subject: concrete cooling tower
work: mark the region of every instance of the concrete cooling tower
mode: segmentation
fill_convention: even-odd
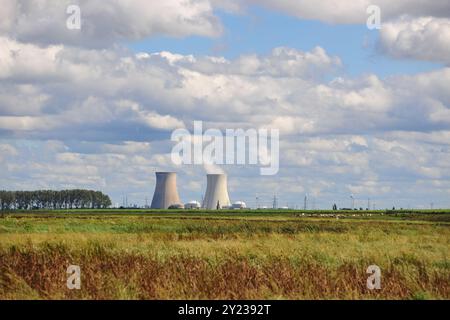
[[[167,209],[171,206],[181,204],[177,190],[176,181],[176,173],[172,172],[156,172],[156,185],[154,194],[151,205],[151,209]]]
[[[208,209],[217,209],[218,203],[220,208],[229,207],[230,205],[230,201],[227,189],[227,176],[224,174],[207,174],[207,186],[205,195],[202,207]]]

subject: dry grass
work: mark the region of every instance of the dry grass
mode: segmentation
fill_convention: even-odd
[[[289,219],[272,217],[266,220],[261,217],[251,220],[227,218],[214,220],[141,217],[137,216],[89,218],[43,218],[31,216],[19,219],[12,217],[0,219],[0,298],[5,299],[316,299],[450,299],[449,225],[445,223],[390,221],[379,220],[338,221],[334,219]],[[366,267],[375,263],[382,269],[382,290],[369,291],[366,287]],[[81,267],[82,290],[68,290],[66,268],[73,263]]]

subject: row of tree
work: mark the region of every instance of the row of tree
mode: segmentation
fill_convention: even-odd
[[[111,206],[111,201],[108,195],[106,195],[99,191],[76,189],[73,190],[66,190],[58,191],[48,190],[26,191],[0,191],[0,206],[1,210],[21,210],[44,209],[96,209],[107,208]]]

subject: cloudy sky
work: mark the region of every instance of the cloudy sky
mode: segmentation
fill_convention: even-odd
[[[310,207],[330,208],[335,201],[340,207],[349,207],[351,193],[357,200],[356,206],[366,206],[368,197],[376,207],[450,207],[450,2],[446,0],[377,0],[381,10],[381,30],[369,30],[366,25],[370,0],[100,0],[0,0],[0,189],[17,190],[76,188],[93,188],[109,193],[115,203],[122,203],[122,196],[127,194],[129,203],[143,204],[153,196],[155,170],[174,170],[178,172],[179,192],[183,201],[200,200],[205,188],[205,168],[201,166],[174,166],[170,159],[172,131],[178,128],[192,128],[194,120],[202,120],[206,128],[280,128],[280,172],[274,176],[260,176],[258,166],[223,166],[228,175],[232,201],[243,200],[253,206],[257,195],[260,204],[270,205],[275,193],[281,205],[302,206],[304,195],[308,194]],[[69,4],[80,5],[82,24],[80,30],[67,29],[67,9]]]

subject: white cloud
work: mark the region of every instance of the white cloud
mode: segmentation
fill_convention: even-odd
[[[104,144],[102,147],[102,151],[106,153],[119,154],[139,154],[151,151],[151,144],[147,142],[124,141],[123,143],[118,145],[110,144]]]
[[[450,19],[430,17],[422,17],[414,19],[407,17],[402,18],[388,23],[384,23],[380,33],[380,45],[382,50],[386,53],[396,58],[405,59],[414,59],[443,62],[450,65]]]
[[[200,118],[222,126],[233,122],[260,126],[270,124],[279,128],[286,134],[345,133],[384,130],[401,127],[411,129],[416,125],[430,129],[439,123],[444,127],[447,122],[449,94],[446,85],[450,79],[450,69],[446,68],[433,72],[411,76],[399,76],[382,80],[373,74],[356,78],[337,77],[330,81],[324,81],[338,70],[341,64],[338,57],[331,57],[320,47],[307,52],[286,48],[276,48],[268,56],[242,56],[230,61],[219,57],[200,57],[177,55],[167,52],[135,56],[129,53],[111,50],[86,50],[61,46],[38,47],[3,38],[7,45],[0,48],[0,56],[7,56],[11,48],[18,48],[21,56],[39,56],[41,60],[24,61],[20,58],[0,61],[0,69],[6,69],[5,78],[6,90],[0,90],[0,128],[10,131],[38,131],[67,130],[85,125],[95,132],[102,132],[107,136],[126,131],[131,125],[138,136],[143,133],[135,129],[170,130],[185,126],[185,122]],[[89,134],[87,130],[73,134]]]
[[[183,122],[169,115],[161,115],[153,111],[147,111],[143,109],[140,105],[132,101],[122,100],[117,103],[117,105],[121,113],[125,110],[129,110],[132,114],[132,119],[138,123],[142,123],[146,125],[151,128],[167,130],[172,130],[185,127]]]
[[[220,35],[222,27],[218,19],[214,16],[212,7],[208,0],[173,0],[157,1],[135,0],[80,0],[74,1],[64,0],[60,1],[46,0],[3,0],[0,15],[0,31],[21,41],[43,44],[65,44],[94,47],[109,46],[117,42],[127,40],[136,40],[157,35],[166,35],[178,37],[197,35],[210,37]],[[80,30],[70,30],[66,28],[66,21],[69,16],[66,12],[67,6],[73,4],[80,5],[82,26]]]
[[[57,54],[62,50],[62,46],[52,46],[44,48],[41,48],[31,44],[26,44],[17,42],[5,37],[0,37],[0,79],[4,79],[14,77],[25,79],[31,79],[43,74],[57,76],[55,73],[55,69],[57,62]]]
[[[21,84],[17,85],[5,84],[0,87],[0,116],[8,115],[12,116],[31,115],[38,115],[42,112],[42,108],[49,102],[50,95],[43,93],[37,86],[29,84]]]
[[[272,50],[270,54],[266,56],[250,55],[243,55],[234,60],[230,61],[222,57],[203,57],[197,58],[191,55],[186,56],[164,52],[158,53],[151,56],[154,59],[160,58],[165,60],[172,66],[178,66],[210,75],[215,74],[231,74],[253,76],[318,78],[325,74],[329,74],[343,66],[339,57],[328,55],[326,51],[321,47],[315,47],[310,52],[306,52],[286,47],[277,47]]]

